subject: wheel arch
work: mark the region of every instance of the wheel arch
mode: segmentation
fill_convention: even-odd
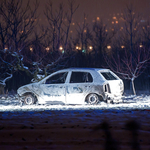
[[[99,94],[95,92],[90,92],[92,93],[88,93],[85,98],[85,102],[89,101],[87,100],[88,96],[92,94],[96,94],[98,96],[99,100],[100,101],[104,101],[104,99],[103,95]]]
[[[30,94],[35,98],[35,102],[39,101],[38,100],[38,98],[36,94],[32,92],[28,92],[30,91],[24,93],[23,92],[22,97],[24,97]]]

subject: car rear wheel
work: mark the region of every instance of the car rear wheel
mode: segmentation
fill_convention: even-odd
[[[31,105],[35,103],[35,98],[32,94],[28,94],[25,96],[24,103],[27,105]]]
[[[93,104],[91,105],[96,104],[99,102],[99,98],[97,94],[90,94],[89,96],[88,94],[87,100],[88,104]]]

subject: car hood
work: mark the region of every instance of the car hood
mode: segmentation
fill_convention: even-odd
[[[31,92],[35,93],[36,89],[37,87],[38,89],[39,84],[37,83],[32,83],[30,84],[29,84],[22,86],[19,88],[18,87],[17,93],[21,96],[26,93]]]

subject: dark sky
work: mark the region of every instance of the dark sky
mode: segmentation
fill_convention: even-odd
[[[128,4],[133,3],[135,8],[138,12],[142,13],[145,15],[150,15],[150,0],[75,0],[75,3],[80,5],[75,15],[75,19],[77,19],[82,20],[83,16],[84,13],[88,15],[89,20],[95,19],[93,18],[96,17],[109,17],[111,13],[112,14],[116,14],[119,13],[123,11],[127,3]],[[56,8],[57,8],[60,2],[63,2],[66,7],[67,5],[68,0],[51,0]],[[48,0],[40,0],[41,5],[40,3],[41,8],[40,10],[44,8],[44,6]]]

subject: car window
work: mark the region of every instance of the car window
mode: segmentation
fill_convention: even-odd
[[[46,80],[45,84],[61,84],[65,83],[68,72],[62,72],[64,73],[59,73],[52,76]]]
[[[117,80],[117,78],[110,72],[101,72],[101,73],[106,80]]]
[[[82,83],[93,82],[93,79],[90,73],[86,72],[72,72],[71,76],[70,83]]]

